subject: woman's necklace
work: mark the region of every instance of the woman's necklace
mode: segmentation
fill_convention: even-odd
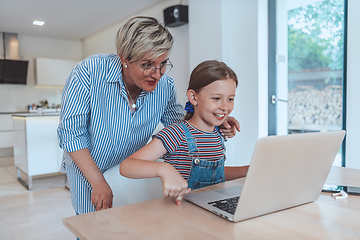
[[[127,93],[128,97],[128,100],[131,110],[134,111],[136,110],[136,102],[132,97],[129,92],[125,83],[124,81],[124,83],[125,89]],[[132,105],[131,103],[132,101]]]

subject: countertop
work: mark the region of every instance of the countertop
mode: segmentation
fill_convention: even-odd
[[[40,110],[24,111],[5,112],[0,112],[0,114],[4,114],[10,115],[14,117],[36,117],[55,116],[59,116],[60,112],[60,109],[38,109]]]
[[[5,112],[0,112],[0,115],[6,115],[19,114],[23,114],[28,113],[30,112],[23,110],[25,111],[19,111]]]
[[[16,113],[11,115],[14,117],[45,117],[52,116],[56,117],[59,116],[60,113],[58,112],[29,112],[25,113]]]

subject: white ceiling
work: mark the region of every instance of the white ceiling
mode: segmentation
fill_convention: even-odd
[[[62,39],[78,40],[102,29],[107,26],[114,24],[144,9],[164,0],[0,0],[0,32],[6,32],[24,34],[36,36],[43,36]],[[42,27],[32,25],[33,20],[38,19],[45,21],[45,25]]]

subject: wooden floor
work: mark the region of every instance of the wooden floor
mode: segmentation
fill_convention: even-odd
[[[22,239],[30,240],[49,239],[54,240],[75,239],[74,235],[64,226],[62,222],[63,218],[74,215],[73,209],[71,205],[70,194],[64,187],[56,187],[52,184],[47,184],[45,179],[34,191],[29,191],[18,182],[16,178],[16,171],[13,164],[3,164],[0,167],[0,240],[13,240]],[[14,162],[6,159],[0,159],[1,162]]]

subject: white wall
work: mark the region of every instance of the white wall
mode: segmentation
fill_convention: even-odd
[[[202,60],[211,58],[221,60],[228,64],[236,72],[239,82],[235,103],[235,107],[232,115],[237,118],[241,125],[241,132],[238,134],[226,144],[227,149],[228,165],[234,165],[245,164],[249,163],[255,143],[259,135],[259,128],[260,124],[259,113],[260,106],[259,99],[259,76],[258,71],[259,67],[258,42],[258,1],[236,0],[189,0],[190,14],[189,24],[190,52],[190,65],[193,66],[197,64]]]
[[[258,47],[257,43],[258,35],[257,26],[258,21],[257,8],[258,6],[257,1],[237,0],[223,0],[223,6],[222,10],[223,14],[222,22],[223,30],[223,60],[237,73],[239,82],[238,86],[235,106],[233,114],[241,123],[241,133],[229,141],[227,145],[227,156],[234,164],[239,163],[247,163],[250,161],[254,145],[258,137],[258,127],[259,123],[258,108],[259,104],[258,99]]]
[[[360,30],[359,26],[360,18],[360,1],[356,0],[348,0],[348,28],[347,51],[347,106],[346,123],[347,127],[346,148],[346,157],[347,167],[356,168],[360,169],[360,147],[359,149],[360,141],[360,109],[359,105],[360,101],[360,54]]]
[[[174,38],[174,45],[170,55],[170,59],[174,66],[173,70],[171,71],[170,75],[174,77],[176,81],[178,99],[181,103],[185,103],[185,88],[187,85],[189,73],[188,60],[188,41],[188,25],[184,25],[179,27],[169,29]],[[105,53],[116,53],[115,39],[117,31],[126,20],[130,16],[126,16],[123,21],[115,24],[82,40],[83,46],[83,56],[87,57],[94,54]],[[179,4],[179,1],[171,0],[167,0],[153,6],[153,7],[145,9],[133,15],[138,15],[151,16],[156,18],[163,23],[163,9],[169,6]],[[185,5],[188,1],[182,1]]]
[[[222,34],[222,1],[214,0],[198,0],[190,0],[189,3],[189,61],[190,71],[196,67],[199,63],[205,60],[213,59],[220,60],[222,59],[222,43],[223,39]]]
[[[27,85],[0,84],[0,112],[17,111],[25,110],[27,104],[37,103],[41,100],[46,99],[51,103],[59,104],[60,102],[61,89],[49,88],[36,88],[35,84],[34,69],[34,58],[39,57],[80,60],[82,56],[81,40],[77,41],[62,40],[49,38],[37,37],[20,34],[18,36],[20,48],[19,49],[21,58],[25,60],[29,60]]]

